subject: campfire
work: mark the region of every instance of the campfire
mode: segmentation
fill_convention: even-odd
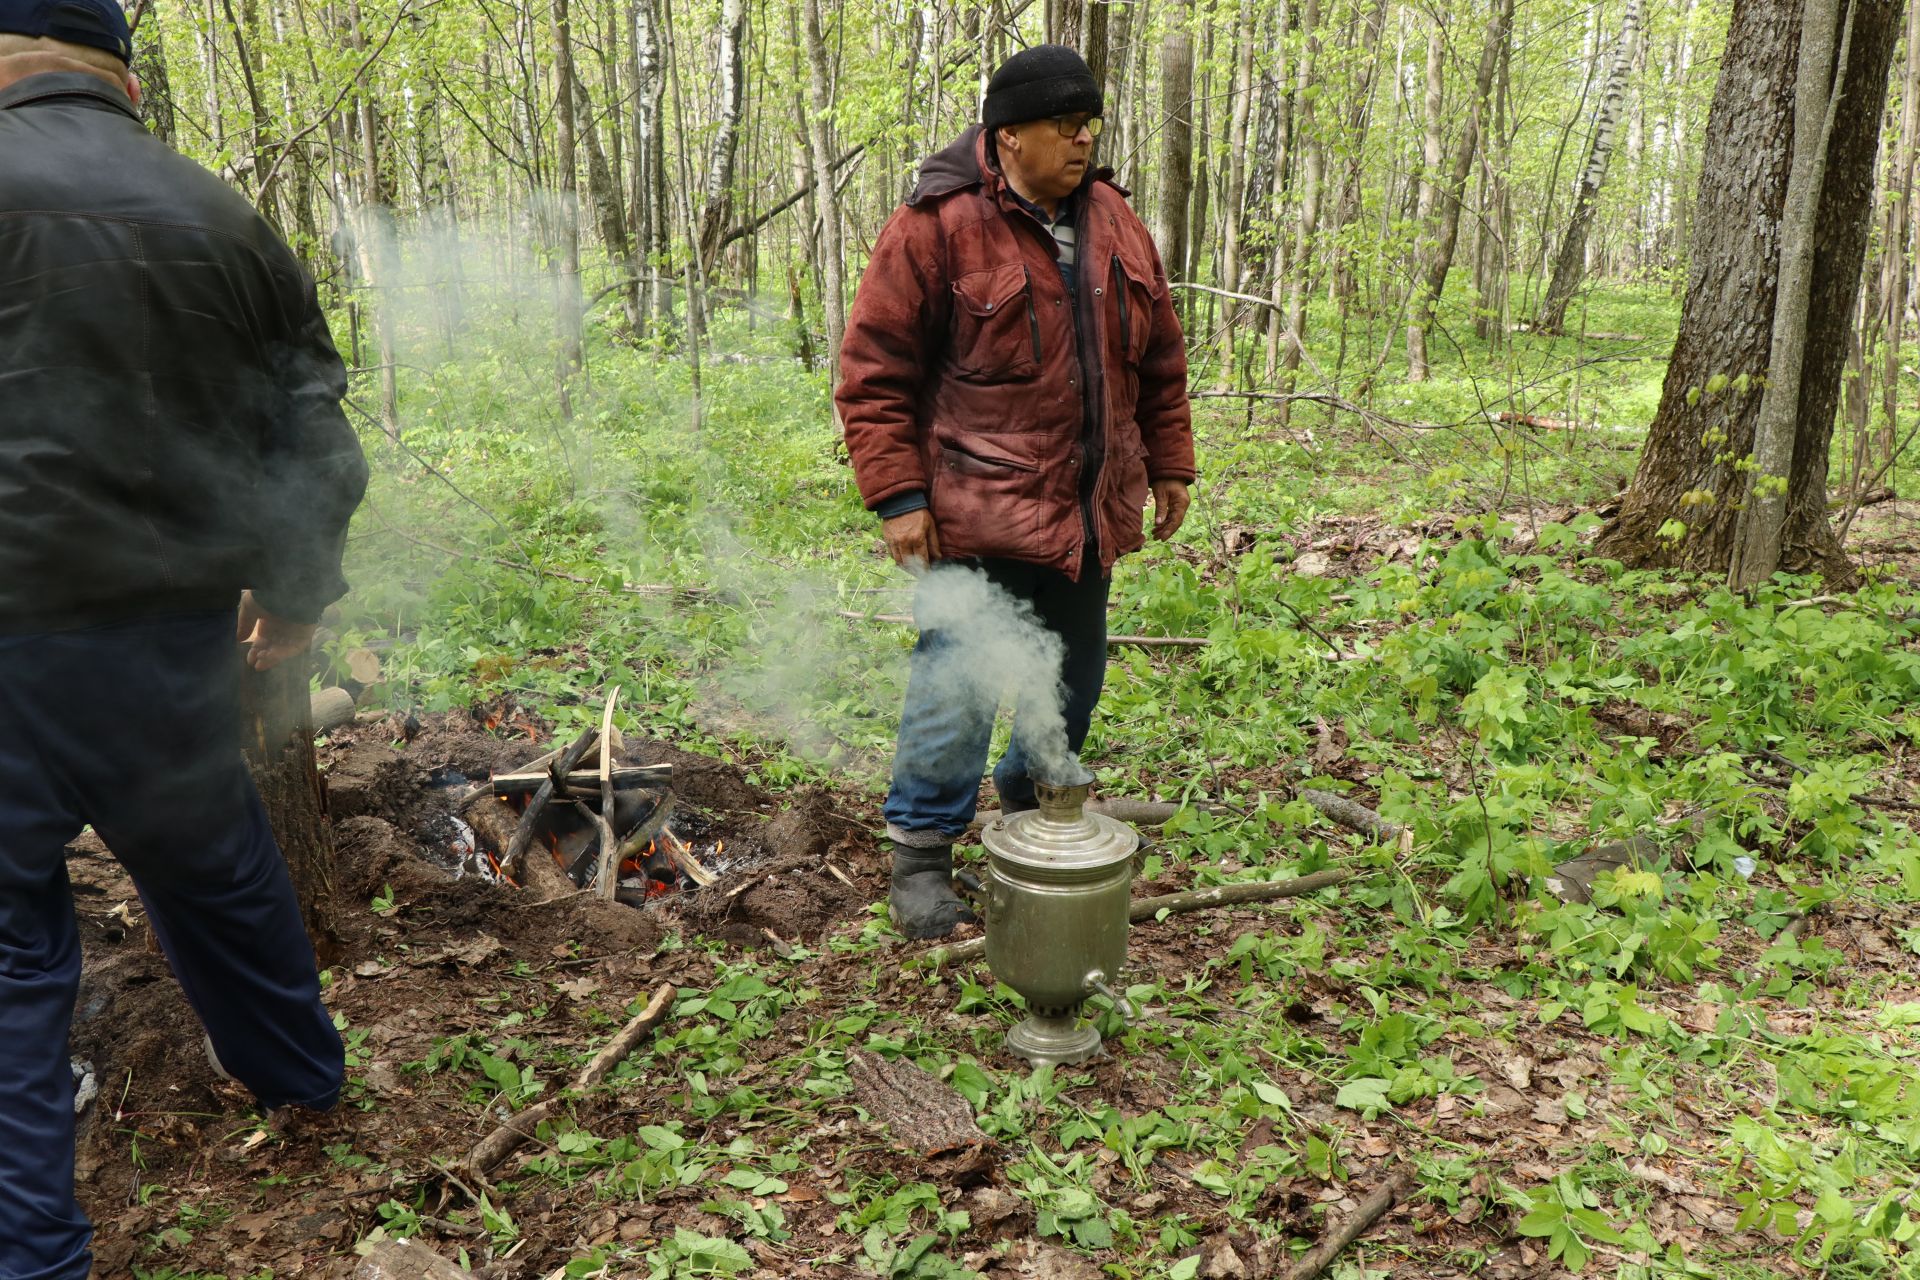
[[[619,736],[612,724],[618,691],[607,703],[599,729],[589,729],[568,745],[474,786],[456,807],[473,841],[463,846],[466,832],[457,830],[453,851],[471,865],[484,866],[491,878],[552,895],[584,889],[636,907],[660,896],[710,884],[717,878],[694,850],[697,822],[684,819],[677,831],[671,765],[627,765],[618,760]],[[724,854],[724,840],[713,845],[712,853]]]

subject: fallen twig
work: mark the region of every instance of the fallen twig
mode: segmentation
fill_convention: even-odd
[[[596,1087],[618,1066],[665,1017],[676,991],[674,984],[664,982],[655,990],[644,1009],[624,1026],[590,1061],[573,1083],[572,1092],[581,1093]],[[514,1116],[473,1146],[467,1158],[466,1169],[481,1177],[530,1138],[540,1124],[552,1118],[567,1099],[556,1095]]]
[[[1341,1253],[1373,1227],[1414,1185],[1413,1174],[1402,1167],[1360,1204],[1352,1214],[1282,1273],[1284,1280],[1313,1280],[1324,1272]]]
[[[1136,899],[1129,906],[1129,920],[1136,923],[1158,917],[1161,912],[1176,914],[1223,906],[1260,903],[1307,895],[1352,879],[1356,872],[1343,868],[1332,868],[1287,880],[1263,882],[1241,882]],[[985,950],[985,937],[980,937],[932,950],[921,956],[917,963],[936,967],[981,956]]]
[[[1333,793],[1311,788],[1298,788],[1296,795],[1330,820],[1340,825],[1369,836],[1382,844],[1399,839],[1405,829],[1402,825],[1382,818],[1375,810]]]

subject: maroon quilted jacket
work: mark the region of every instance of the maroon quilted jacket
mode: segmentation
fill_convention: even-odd
[[[917,188],[881,231],[853,306],[843,344],[837,401],[862,498],[870,508],[913,489],[926,492],[944,556],[1003,557],[1043,564],[1079,577],[1090,527],[1096,532],[1101,572],[1141,545],[1150,478],[1192,480],[1195,472],[1183,339],[1156,249],[1120,190],[1101,174],[1077,192],[1078,310],[1061,277],[1053,234],[1019,205],[987,155],[985,131],[977,125],[923,166]]]

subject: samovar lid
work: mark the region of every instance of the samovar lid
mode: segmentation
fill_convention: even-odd
[[[984,828],[981,840],[991,855],[1038,874],[1071,874],[1102,869],[1131,858],[1140,841],[1135,829],[1109,816],[1085,811],[1091,779],[1086,782],[1063,786],[1035,781],[1040,808],[1001,817]]]

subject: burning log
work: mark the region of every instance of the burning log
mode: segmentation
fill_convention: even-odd
[[[698,885],[704,887],[713,883],[718,878],[695,857],[690,847],[668,829],[664,833],[669,849],[671,858],[681,871]]]
[[[556,789],[551,775],[533,794],[523,812],[511,841],[503,854],[502,861],[509,874],[524,877],[528,850],[535,836],[541,816],[554,796]],[[593,745],[598,735],[595,729],[588,728],[553,762],[551,774],[563,778],[574,770]]]
[[[470,825],[481,844],[496,857],[510,846],[516,832],[520,815],[504,800],[482,794],[460,810],[460,816]],[[513,881],[542,900],[549,900],[572,893],[576,887],[561,868],[545,850],[530,853],[518,875],[507,872],[505,861],[501,860],[502,871]]]
[[[615,791],[669,784],[673,775],[673,765],[615,767],[611,772],[611,780]],[[488,784],[494,796],[512,797],[534,794],[543,783],[551,782],[551,775],[545,771],[521,771],[495,775]],[[601,775],[597,770],[575,770],[564,775],[563,784],[567,795],[588,798],[599,798]]]

